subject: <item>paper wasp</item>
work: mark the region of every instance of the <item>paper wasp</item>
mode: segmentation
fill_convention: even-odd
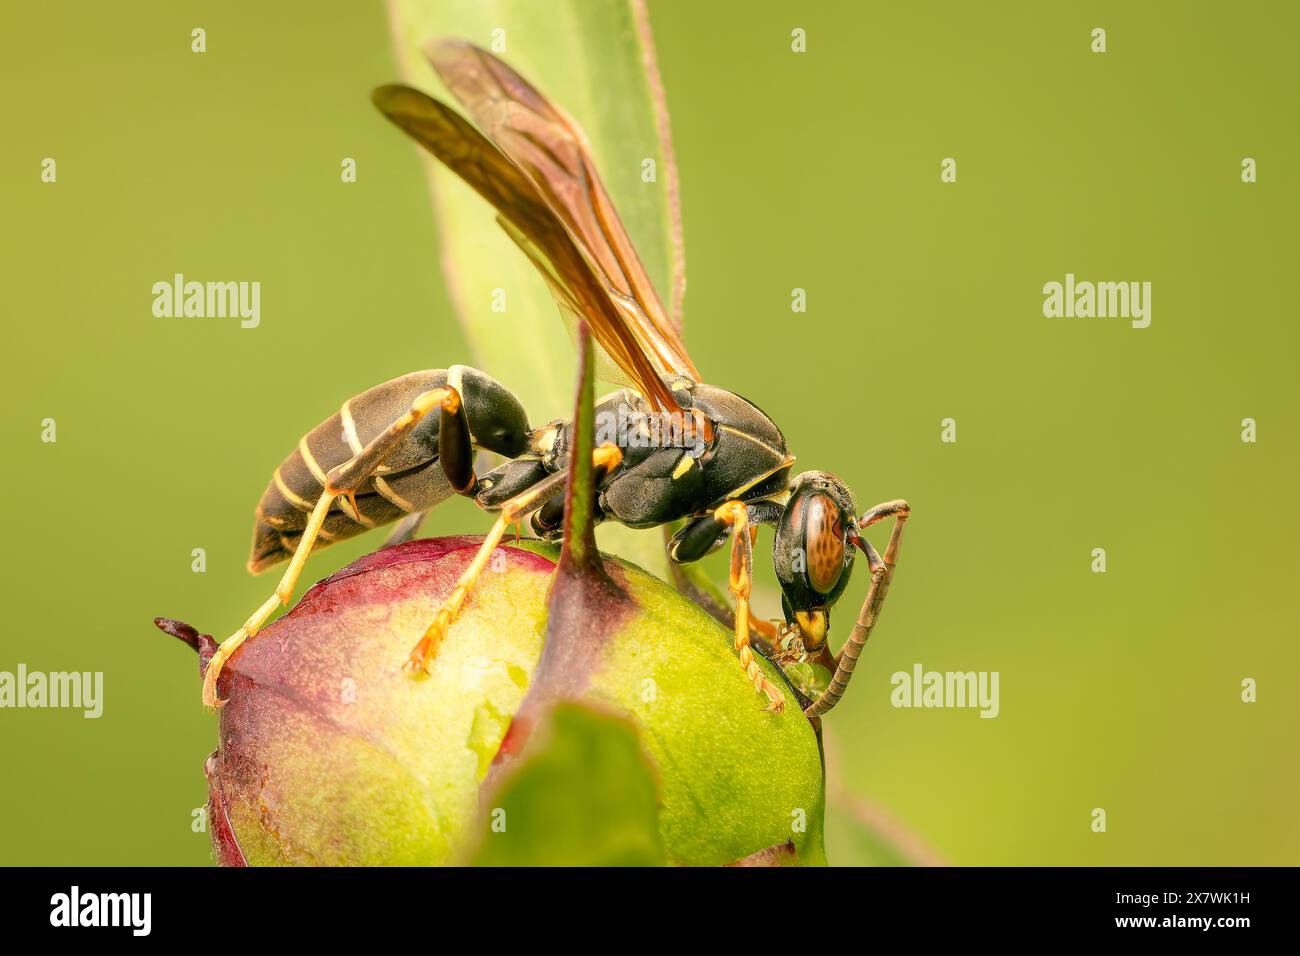
[[[702,381],[618,218],[577,125],[502,61],[462,40],[440,40],[426,47],[426,56],[478,128],[448,106],[408,86],[376,88],[372,98],[382,113],[495,206],[500,225],[539,269],[565,319],[586,321],[604,364],[600,377],[627,385],[598,404],[595,419],[638,423],[598,449],[596,517],[641,529],[686,521],[667,546],[672,562],[692,562],[731,540],[730,588],[735,600],[735,647],[752,683],[779,712],[785,697],[763,675],[752,653],[749,607],[753,542],[759,524],[775,527],[774,564],[783,595],[784,627],[759,633],[782,660],[815,660],[835,669],[829,685],[805,712],[819,717],[839,701],[888,589],[909,507],[898,499],[857,514],[849,488],[826,471],[792,475],[793,457],[778,426],[752,402]],[[256,572],[287,558],[290,564],[275,592],[215,654],[204,678],[204,701],[217,705],[216,681],[225,661],[282,604],[288,604],[311,549],[401,519],[413,532],[423,513],[457,492],[498,516],[483,545],[407,660],[407,670],[421,674],[507,528],[524,517],[542,537],[560,534],[569,424],[559,420],[534,428],[514,394],[483,372],[456,364],[445,370],[414,372],[358,394],[302,439],[276,471],[258,506],[250,568]],[[861,551],[871,567],[872,581],[855,628],[837,658],[826,645],[830,611],[848,584],[856,551]],[[860,533],[865,527],[892,516],[895,525],[883,558]],[[481,478],[474,473],[474,449],[486,449],[509,460]],[[641,425],[653,415],[676,417],[685,427],[652,435]]]

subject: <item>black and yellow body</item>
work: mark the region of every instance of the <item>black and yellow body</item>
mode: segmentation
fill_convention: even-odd
[[[349,497],[340,496],[332,503],[319,532],[317,548],[431,509],[458,491],[491,512],[567,466],[572,424],[559,420],[533,430],[524,409],[511,390],[479,370],[457,364],[449,369],[414,372],[386,382],[343,402],[338,411],[309,432],[275,470],[258,506],[249,568],[258,572],[292,556],[332,469],[348,463],[407,410],[419,395],[447,385],[458,391],[468,428],[463,450],[450,449],[448,462],[442,415],[425,415]],[[597,444],[612,442],[622,451],[618,465],[602,471],[597,488],[596,518],[645,529],[687,518],[706,518],[725,501],[780,502],[787,496],[792,459],[780,429],[760,409],[738,395],[716,387],[679,380],[671,386],[689,415],[656,414],[636,391],[624,388],[600,400],[594,418]],[[493,471],[456,489],[449,473],[469,461],[477,448],[509,459]],[[544,537],[558,536],[562,517],[562,495],[557,493],[531,514],[533,531]],[[722,525],[704,548],[682,549],[677,539],[669,549],[673,561],[695,561],[725,541],[726,528]]]

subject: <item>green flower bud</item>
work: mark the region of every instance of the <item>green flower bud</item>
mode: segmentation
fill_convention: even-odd
[[[292,610],[250,640],[232,657],[221,680],[220,744],[208,762],[212,838],[221,863],[328,865],[430,865],[509,861],[570,863],[649,862],[712,866],[740,861],[822,864],[823,782],[819,741],[777,668],[760,659],[765,673],[788,696],[783,714],[769,713],[736,659],[731,633],[680,593],[635,566],[607,557],[604,566],[621,594],[590,623],[602,636],[549,667],[554,702],[575,700],[597,712],[616,715],[627,739],[637,741],[648,784],[632,780],[635,761],[614,743],[561,741],[568,749],[529,759],[552,735],[530,717],[515,719],[529,691],[547,638],[548,597],[559,551],[536,540],[498,547],[440,646],[428,678],[406,676],[401,666],[482,540],[476,536],[411,541],[367,556],[313,587]],[[602,856],[612,843],[578,835],[601,830],[622,806],[650,805],[650,834],[613,842],[636,851]],[[168,621],[165,627],[199,647],[202,666],[212,643]],[[598,801],[585,810],[590,822],[561,820],[556,811]],[[497,819],[539,793],[546,812],[512,810],[514,820]],[[585,722],[569,718],[557,731],[588,733]],[[526,791],[520,774],[533,770]]]

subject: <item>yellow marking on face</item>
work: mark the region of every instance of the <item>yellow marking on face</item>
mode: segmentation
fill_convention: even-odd
[[[677,465],[672,474],[672,479],[676,480],[680,478],[690,471],[696,460],[689,456],[684,456],[681,462]]]
[[[828,620],[826,611],[820,609],[809,611],[797,611],[795,615],[797,624],[804,639],[805,646],[811,650],[817,649],[825,642]]]

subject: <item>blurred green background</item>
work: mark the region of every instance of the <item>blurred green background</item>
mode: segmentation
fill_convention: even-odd
[[[1297,97],[1294,6],[1205,3],[792,4],[652,0],[650,7],[680,170],[687,259],[686,338],[702,371],[775,415],[804,466],[835,470],[864,504],[904,495],[915,508],[891,598],[846,701],[828,721],[846,784],[956,864],[1293,864],[1300,860],[1297,663],[1296,328]],[[152,628],[153,615],[174,615],[223,637],[274,587],[244,572],[253,508],[274,465],[344,397],[408,370],[470,360],[444,288],[425,177],[412,147],[370,107],[369,88],[399,77],[381,4],[147,2],[109,7],[65,2],[8,6],[0,36],[6,126],[1,160],[6,328],[2,432],[9,474],[0,670],[104,670],[104,717],[54,710],[0,710],[0,864],[200,864],[211,861],[207,835],[190,831],[216,723],[200,706],[194,654]],[[1082,279],[1152,281],[1153,324],[1141,331],[1118,319],[1045,319],[1041,286],[1070,272]],[[153,318],[151,285],[172,275],[262,282],[262,323]],[[924,668],[1001,672],[1001,715],[890,707],[890,674]],[[320,578],[383,540],[378,532],[313,557],[305,580]],[[486,527],[471,503],[455,500],[432,516],[427,535]],[[865,858],[834,825],[828,847],[833,863]],[[866,580],[860,575],[836,620],[843,634]],[[341,157],[358,159],[359,182],[339,183]],[[1092,28],[1108,30],[1108,53],[1089,52]],[[808,313],[790,314],[793,287],[807,289]],[[208,53],[189,52],[193,27],[207,29]],[[58,160],[58,184],[40,182],[44,156]],[[942,158],[957,159],[958,182],[940,183]],[[1258,420],[1258,443],[1240,441],[1242,418]],[[58,420],[58,443],[40,442],[43,418]],[[940,421],[956,419],[958,442],[940,443]],[[1258,160],[1259,182],[1240,181],[1245,156]],[[792,28],[807,30],[807,53],[790,52]],[[1107,809],[1107,833],[1091,832],[1092,808]],[[206,548],[207,573],[191,572],[191,549]],[[1240,701],[1244,677],[1258,680],[1258,702]],[[1107,549],[1107,573],[1090,571],[1095,547]]]

